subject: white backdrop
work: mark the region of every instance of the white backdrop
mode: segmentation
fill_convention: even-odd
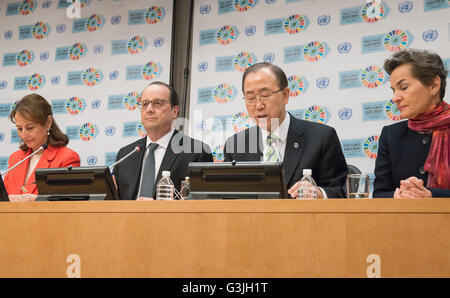
[[[203,139],[213,147],[216,162],[223,160],[222,150],[225,139],[234,133],[253,125],[246,112],[241,86],[242,74],[245,68],[256,62],[267,61],[281,66],[288,76],[291,95],[287,109],[297,117],[330,125],[337,130],[347,162],[357,166],[373,180],[374,165],[378,147],[378,138],[383,126],[398,121],[399,112],[391,102],[392,96],[387,75],[382,69],[383,61],[393,52],[406,47],[429,49],[438,52],[448,66],[450,54],[450,1],[414,0],[377,1],[349,0],[344,1],[320,0],[196,0],[194,18],[191,99],[190,106],[191,134]]]
[[[36,92],[51,102],[57,124],[71,138],[68,146],[79,153],[82,165],[109,165],[114,162],[117,151],[123,146],[145,135],[145,131],[140,125],[140,115],[136,103],[142,89],[153,80],[169,81],[170,67],[173,0],[82,0],[80,9],[65,0],[44,1],[40,0],[0,0],[0,86],[0,172],[6,169],[9,155],[18,149],[19,139],[14,125],[9,121],[8,116],[15,103],[25,95]]]

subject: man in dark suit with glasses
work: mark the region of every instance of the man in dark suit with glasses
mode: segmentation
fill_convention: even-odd
[[[303,177],[303,169],[311,169],[313,177],[318,186],[317,193],[317,198],[336,198],[345,197],[344,188],[347,172],[347,166],[336,131],[332,127],[325,125],[298,119],[286,112],[286,105],[289,100],[289,90],[287,78],[282,69],[270,63],[262,62],[252,66],[245,71],[242,80],[242,87],[246,106],[248,113],[256,125],[231,137],[226,141],[224,149],[225,161],[282,161],[285,173],[285,178],[289,194],[296,199],[298,193],[299,185],[298,181]]]

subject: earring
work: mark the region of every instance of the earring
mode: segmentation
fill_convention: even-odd
[[[48,129],[47,133],[48,137],[50,135],[50,131]]]

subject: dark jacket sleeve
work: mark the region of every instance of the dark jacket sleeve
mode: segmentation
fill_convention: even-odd
[[[387,143],[388,135],[387,128],[383,127],[381,134],[379,138],[379,144],[374,173],[375,175],[373,197],[376,198],[392,198],[394,194],[395,189],[393,179],[392,170],[392,166],[389,149],[388,142]]]
[[[319,167],[319,173],[321,173],[317,182],[318,186],[322,187],[325,191],[329,199],[330,198],[345,198],[346,196],[344,186],[348,172],[346,161],[336,131],[331,127],[321,149],[321,161]]]

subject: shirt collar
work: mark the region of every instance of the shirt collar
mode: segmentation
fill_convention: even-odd
[[[290,117],[289,113],[286,113],[286,116],[284,120],[281,124],[275,131],[271,132],[274,135],[278,138],[279,138],[280,142],[282,143],[286,142],[287,138],[290,121]],[[261,128],[261,130],[263,142],[265,142],[266,139],[270,132],[269,132],[266,130]]]
[[[158,147],[163,147],[161,148],[167,149],[170,141],[174,132],[174,129],[171,129],[168,133],[155,142],[152,141],[148,135],[147,136],[146,142],[146,147],[152,143],[157,143],[158,145]]]

